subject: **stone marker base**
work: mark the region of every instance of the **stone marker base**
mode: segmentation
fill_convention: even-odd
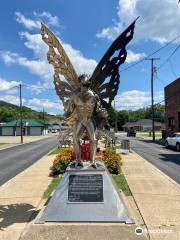
[[[60,183],[41,216],[36,219],[35,223],[56,222],[115,222],[134,223],[134,221],[128,217],[127,210],[123,202],[118,193],[118,191],[114,185],[111,178],[108,173],[106,169],[101,165],[96,169],[89,167],[89,163],[86,163],[83,168],[77,169],[69,167],[63,176]]]

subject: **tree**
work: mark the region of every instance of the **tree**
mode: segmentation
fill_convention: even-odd
[[[130,110],[125,110],[115,111],[112,107],[109,112],[109,118],[110,116],[109,122],[112,127],[114,127],[116,118],[116,113],[117,115],[118,128],[119,127],[120,127],[126,123],[127,121],[132,122],[136,121],[140,119],[152,119],[152,111],[151,107],[146,107],[148,108],[141,108],[137,110],[134,111]],[[165,106],[160,104],[155,104],[154,107],[155,112],[154,110],[155,121],[162,122],[164,122],[165,118]]]
[[[120,110],[122,111],[118,111],[117,114],[117,119],[118,127],[120,127],[125,124],[125,123],[129,121],[129,112],[125,110]]]

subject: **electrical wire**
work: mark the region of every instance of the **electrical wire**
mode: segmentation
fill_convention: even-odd
[[[168,57],[157,69],[158,70],[162,68],[169,60],[170,62],[170,60],[172,57],[177,51],[180,47],[180,43],[177,47],[176,45],[175,51],[174,49],[173,51]]]
[[[51,90],[55,91],[55,89],[53,88],[47,88],[33,85],[25,84],[23,84],[24,87],[37,89],[46,90]]]
[[[13,89],[18,88],[19,88],[19,84],[18,86],[14,86],[7,89],[0,89],[0,91],[6,91],[4,92],[9,91]]]
[[[169,62],[168,60],[170,67],[171,71],[175,78],[178,78],[174,70],[174,68],[171,60],[169,58]]]
[[[156,75],[156,79],[158,79],[161,83],[163,86],[167,84],[164,82],[165,81],[160,78],[158,78],[160,77]]]
[[[119,71],[122,72],[123,72],[133,67],[142,62],[148,58],[152,56],[168,46],[179,38],[180,38],[180,35],[177,36],[177,37],[168,42],[164,45],[150,54],[146,57],[143,58],[137,62],[133,64],[132,64],[129,66]]]

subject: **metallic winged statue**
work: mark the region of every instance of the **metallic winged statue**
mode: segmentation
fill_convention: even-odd
[[[80,140],[85,131],[88,135],[91,141],[90,148],[90,159],[92,167],[96,168],[95,157],[97,146],[97,130],[101,128],[102,129],[105,124],[108,117],[107,111],[117,93],[120,81],[119,66],[125,62],[127,54],[126,47],[133,37],[134,30],[136,19],[112,44],[102,58],[91,76],[84,74],[78,76],[65,51],[56,36],[43,24],[41,27],[41,33],[43,41],[47,44],[49,48],[47,54],[48,62],[54,66],[54,82],[57,95],[59,96],[63,103],[65,113],[69,127],[68,131],[72,133],[75,152],[77,160],[74,162],[75,167],[79,167],[83,166],[81,160]]]

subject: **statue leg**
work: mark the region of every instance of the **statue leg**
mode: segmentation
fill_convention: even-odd
[[[90,146],[90,159],[91,163],[95,164],[95,159],[97,147],[96,131],[95,127],[92,121],[88,123],[86,127],[88,133],[91,141]]]
[[[77,162],[81,162],[81,155],[80,142],[80,138],[85,129],[83,125],[79,122],[77,122],[74,127],[73,136],[73,141],[75,153],[76,154]]]

